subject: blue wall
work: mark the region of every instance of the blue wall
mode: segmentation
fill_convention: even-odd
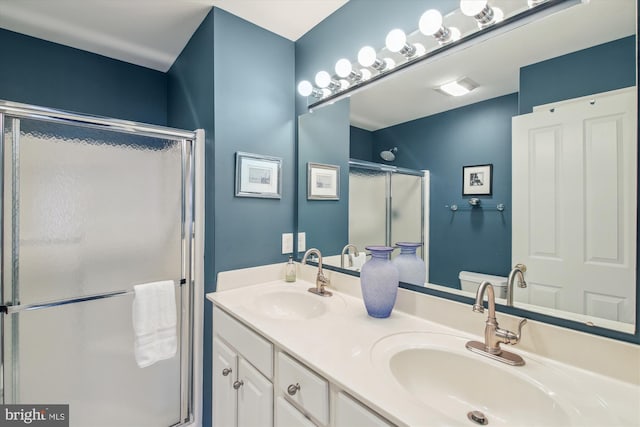
[[[167,79],[164,73],[91,53],[9,31],[0,28],[0,43],[3,61],[0,67],[0,99],[84,113],[161,125],[167,125]]]
[[[169,124],[188,128],[203,127],[207,133],[206,149],[205,292],[215,291],[216,274],[221,271],[286,261],[287,256],[281,254],[281,232],[294,232],[295,169],[294,46],[292,42],[258,27],[222,10],[213,8],[169,72]],[[235,154],[238,150],[282,158],[282,199],[235,198]],[[205,304],[204,355],[204,394],[203,419],[205,427],[211,425],[211,336],[211,303]],[[247,57],[261,67],[247,67]]]
[[[374,153],[397,145],[395,165],[415,169],[426,169],[431,172],[430,217],[430,282],[459,288],[458,273],[462,270],[482,272],[489,274],[507,275],[510,269],[511,257],[511,149],[511,118],[517,114],[517,94],[511,94],[394,126],[374,132]],[[479,196],[485,208],[502,202],[508,207],[503,213],[487,209],[468,210],[468,197],[462,197],[462,166],[493,163],[493,196]],[[460,205],[460,211],[453,213],[444,206],[454,204]]]
[[[375,161],[373,153],[373,137],[372,132],[354,126],[350,126],[350,158],[368,161]]]
[[[187,129],[197,129],[201,128],[205,130],[205,249],[204,272],[205,293],[214,291],[216,273],[214,260],[215,238],[215,185],[214,108],[214,50],[213,9],[203,21],[168,72],[168,122],[170,126]],[[212,314],[210,303],[206,300],[204,313],[203,348],[203,418],[206,425],[211,425],[212,340]]]
[[[348,223],[349,191],[349,113],[350,103],[348,98],[299,117],[298,142],[298,231],[306,233],[306,249],[313,247],[320,249],[323,255],[337,255],[348,242]],[[307,162],[336,165],[340,167],[340,200],[307,200]]]
[[[524,67],[520,71],[520,114],[530,113],[533,107],[560,100],[569,99],[636,85],[636,40],[634,35],[621,39]]]

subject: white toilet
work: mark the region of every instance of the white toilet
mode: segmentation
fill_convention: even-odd
[[[475,295],[480,284],[484,281],[488,281],[493,285],[496,298],[506,298],[507,288],[507,277],[505,277],[490,275],[474,272],[460,271],[459,276],[460,284],[463,291],[469,292]]]

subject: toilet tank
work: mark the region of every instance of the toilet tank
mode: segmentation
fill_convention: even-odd
[[[506,298],[507,288],[507,277],[498,276],[466,271],[460,271],[459,276],[460,284],[462,290],[475,294],[480,284],[484,281],[488,281],[493,285],[496,298]]]

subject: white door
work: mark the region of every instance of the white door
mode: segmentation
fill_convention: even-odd
[[[636,222],[637,152],[635,87],[578,99],[513,118],[513,198],[512,263],[527,264],[527,289],[516,289],[516,300],[552,308],[630,323],[635,320],[636,256]]]
[[[238,389],[238,427],[273,427],[273,388],[271,383],[258,371],[245,360],[240,357],[238,367],[238,379],[242,384]]]
[[[237,420],[237,413],[236,392],[233,388],[233,383],[237,375],[237,354],[216,336],[213,338],[213,396],[212,415],[214,427],[232,427],[236,426]]]

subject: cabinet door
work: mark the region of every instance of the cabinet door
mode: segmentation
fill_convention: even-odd
[[[236,391],[233,388],[233,383],[237,375],[237,362],[238,358],[235,352],[216,336],[213,338],[213,393],[212,418],[214,427],[232,427],[236,425],[237,421]]]
[[[275,427],[316,427],[314,423],[307,418],[299,411],[282,397],[278,397],[276,407],[276,416]]]
[[[238,380],[240,385],[238,389],[237,400],[238,398],[238,427],[273,427],[273,385],[263,375],[241,357],[238,364]]]
[[[354,400],[349,396],[342,392],[337,395],[335,414],[335,427],[348,427],[359,426],[382,427],[389,427],[391,424],[384,420],[360,403]]]

